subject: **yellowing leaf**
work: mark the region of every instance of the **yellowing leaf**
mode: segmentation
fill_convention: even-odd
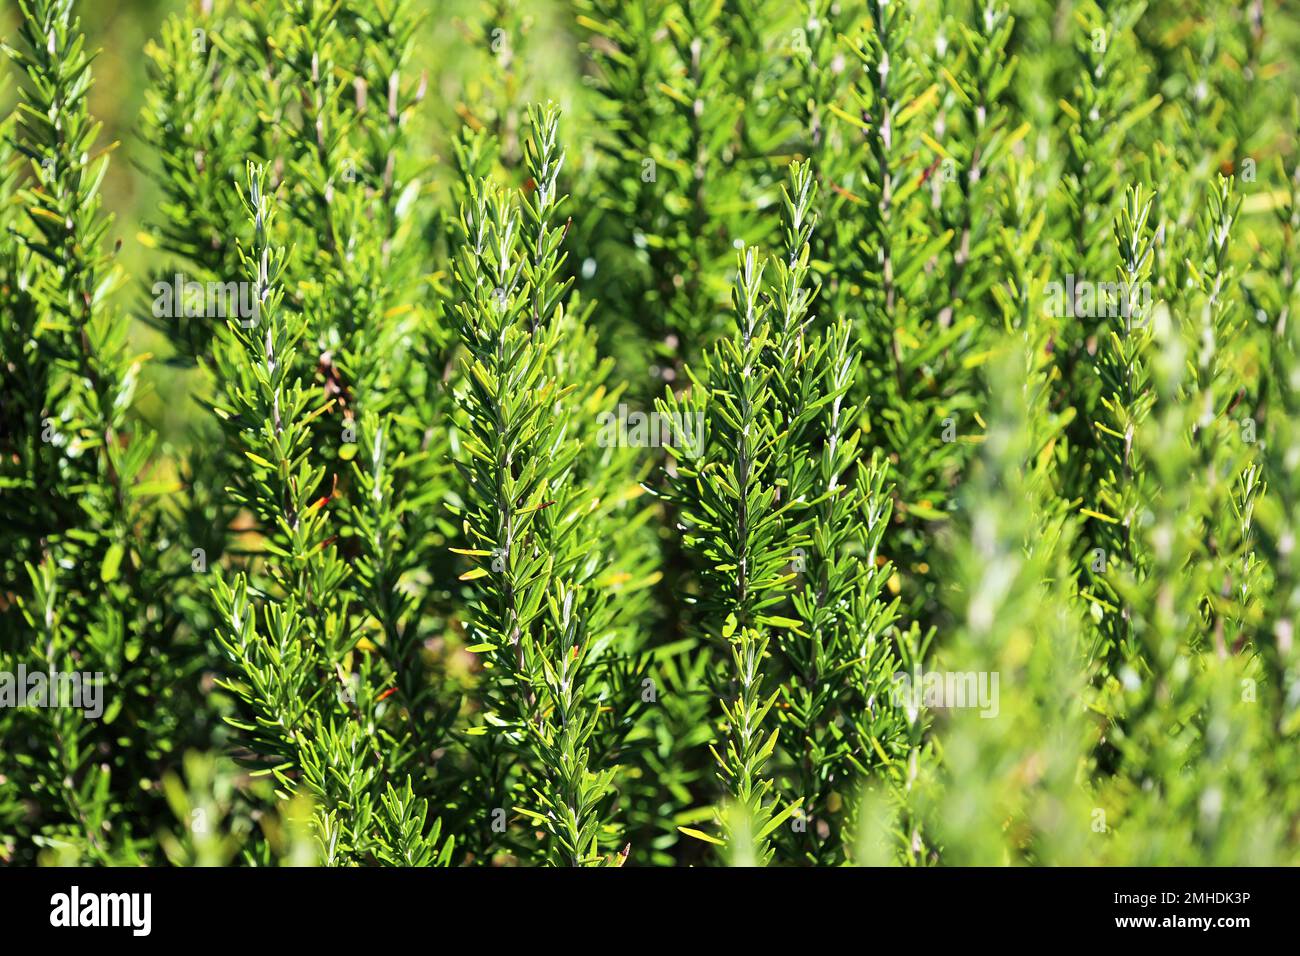
[[[895,128],[901,128],[912,118],[936,100],[938,92],[938,84],[933,84],[919,95],[909,104],[899,112],[895,120]]]
[[[946,159],[953,159],[951,153],[941,144],[926,133],[922,132],[920,135],[922,142],[930,149]]]
[[[764,615],[759,619],[764,623],[769,624],[775,627],[787,629],[798,629],[802,627],[802,622],[796,619],[780,616],[768,616]]]
[[[693,828],[679,826],[678,830],[685,835],[718,846],[725,846],[725,842]]]
[[[101,580],[106,583],[110,582],[116,579],[124,552],[123,546],[115,541],[108,549],[101,567],[100,574]]]

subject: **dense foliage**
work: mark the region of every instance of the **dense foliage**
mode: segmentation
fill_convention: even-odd
[[[0,861],[18,863],[419,865],[1263,864],[1300,862],[1300,555],[1300,328],[1289,313],[1300,300],[1300,25],[1265,0],[935,0],[598,0],[485,2],[454,23],[428,19],[417,0],[206,0],[156,26],[137,134],[115,151],[89,111],[95,59],[71,0],[20,0],[4,34],[12,110],[0,142]],[[113,153],[127,153],[158,193],[140,233],[146,267],[127,274],[100,188]],[[186,402],[181,429],[147,411],[158,387]],[[454,29],[463,51],[449,75],[425,43]]]

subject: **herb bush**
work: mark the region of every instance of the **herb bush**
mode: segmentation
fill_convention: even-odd
[[[20,0],[4,25],[11,111],[0,138],[0,674],[0,860],[13,863],[426,865],[1267,864],[1300,859],[1300,557],[1300,333],[1289,312],[1300,296],[1297,27],[1279,3],[1004,0],[587,0],[469,4],[453,21],[412,0],[208,0],[151,27],[144,106],[133,134],[115,151],[89,111],[95,60],[71,0]],[[152,191],[129,271],[100,187],[124,152]],[[79,674],[92,707],[33,690],[31,674]]]

